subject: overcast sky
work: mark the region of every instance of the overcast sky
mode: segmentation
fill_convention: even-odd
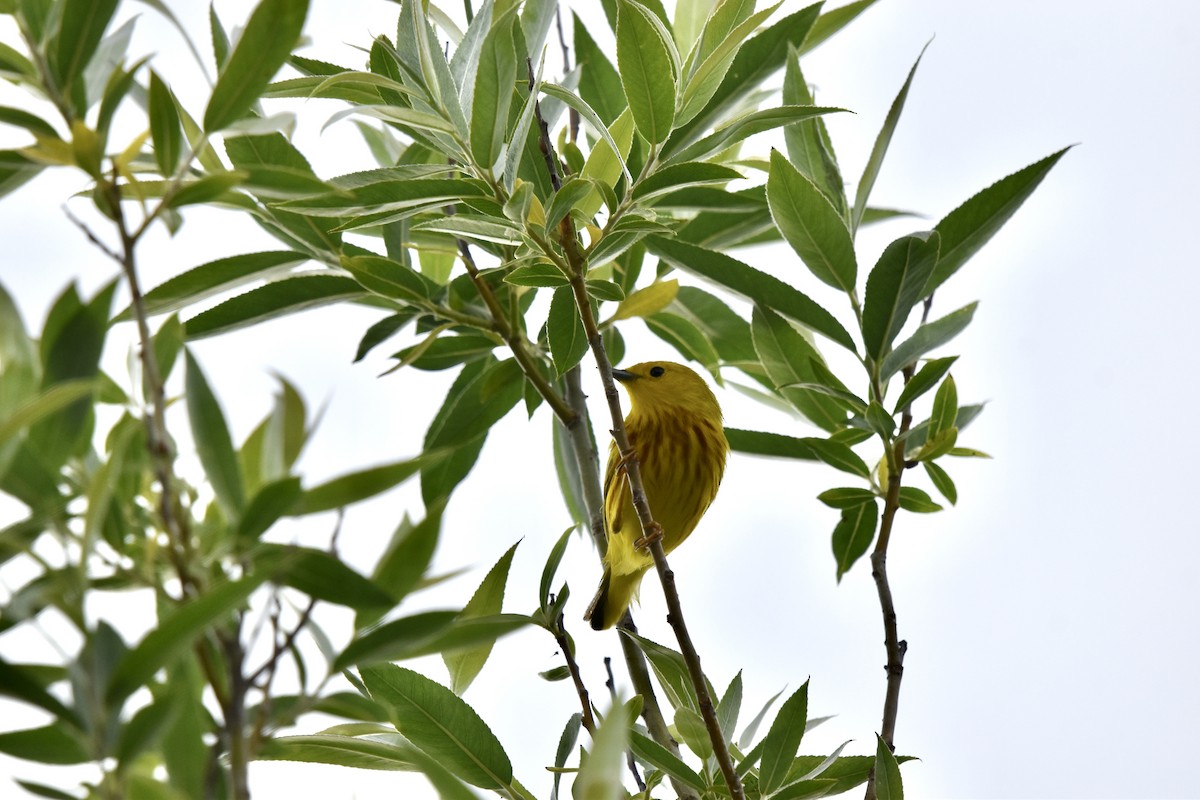
[[[909,796],[930,798],[1195,797],[1193,734],[1200,707],[1196,566],[1200,561],[1200,530],[1194,518],[1196,435],[1188,402],[1197,395],[1194,308],[1200,277],[1180,235],[1196,218],[1197,5],[1163,0],[1139,4],[1016,1],[884,0],[803,62],[819,102],[855,110],[828,120],[847,182],[855,181],[888,107],[920,49],[933,36],[872,198],[875,204],[913,209],[929,217],[868,229],[860,238],[860,263],[871,264],[890,239],[931,224],[982,187],[1069,144],[1078,143],[995,240],[936,296],[941,313],[979,299],[974,324],[950,346],[960,399],[990,404],[959,441],[995,455],[992,461],[953,462],[960,504],[938,516],[900,516],[889,562],[902,636],[909,644],[896,739],[899,751],[922,758],[902,770]],[[719,498],[690,542],[672,557],[692,633],[714,685],[723,688],[740,668],[746,684],[745,721],[771,695],[810,679],[810,715],[837,715],[806,737],[803,752],[873,751],[884,686],[882,628],[869,568],[862,562],[837,585],[828,537],[836,515],[812,498],[843,479],[826,468],[733,456]],[[325,418],[300,466],[309,481],[415,453],[449,375],[380,378],[388,348],[364,365],[348,363],[370,316],[362,310],[328,309],[196,345],[240,440],[269,408],[275,370],[297,383]],[[443,593],[415,598],[407,611],[461,602],[500,554],[521,537],[505,610],[529,611],[544,557],[569,520],[554,487],[545,410],[528,425],[519,411],[501,422],[449,511],[435,569],[477,568]],[[0,280],[18,298],[28,326],[39,329],[52,298],[72,279],[92,293],[116,273],[63,218],[60,205],[81,184],[72,176],[49,174],[0,201],[4,249]],[[543,797],[560,728],[577,703],[567,684],[545,684],[534,673],[559,664],[551,638],[533,629],[500,641],[489,665],[466,696],[514,755],[518,779]],[[143,264],[149,285],[212,258],[276,246],[251,226],[226,214],[196,210],[175,240],[156,236]],[[307,29],[317,57],[354,65],[370,35],[393,32],[396,5],[384,0],[315,0]],[[423,785],[403,776],[297,764],[255,766],[256,796],[367,797]],[[601,695],[604,655],[619,653],[613,633],[592,634],[579,619],[600,573],[589,543],[580,538],[569,549],[563,573],[573,588],[568,612],[587,681]],[[345,557],[368,570],[401,514],[421,511],[414,486],[350,513],[341,541]],[[297,136],[323,177],[366,166],[368,156],[347,122],[319,131],[332,107],[313,103]],[[719,394],[730,425],[812,436],[812,429],[727,391]],[[744,256],[835,305],[786,250]],[[638,620],[644,636],[671,644],[658,588],[648,579]],[[630,325],[631,361],[673,357],[673,350]],[[203,29],[203,3],[167,0],[192,29]],[[172,57],[177,48],[158,25],[138,45]],[[284,531],[293,540],[321,545],[332,523]],[[3,759],[0,776],[52,778],[26,763]],[[227,25],[245,20],[249,1],[217,1]],[[105,364],[120,376],[129,352],[117,345]],[[444,681],[439,660],[418,666]],[[18,104],[19,95],[5,88],[0,103]],[[589,371],[588,388],[599,399],[598,378]],[[0,653],[22,645],[0,637]]]

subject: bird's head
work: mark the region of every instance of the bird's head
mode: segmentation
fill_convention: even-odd
[[[695,371],[683,365],[667,361],[642,362],[627,369],[613,369],[613,376],[624,385],[631,398],[631,410],[635,413],[657,414],[672,409],[681,409],[719,421],[721,413],[717,400],[708,385]]]

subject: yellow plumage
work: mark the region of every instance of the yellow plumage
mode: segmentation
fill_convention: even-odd
[[[613,373],[629,392],[631,409],[625,420],[626,431],[638,461],[652,515],[663,531],[663,550],[668,554],[689,536],[715,497],[725,466],[728,444],[723,431],[721,410],[709,386],[690,368],[671,362],[647,362]],[[637,594],[641,579],[654,562],[648,550],[634,546],[642,534],[619,453],[614,443],[610,448],[605,480],[605,510],[608,543],[601,584],[585,616],[595,630],[606,629],[617,623]]]

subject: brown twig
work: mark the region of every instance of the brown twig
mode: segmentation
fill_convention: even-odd
[[[491,288],[476,265],[468,244],[464,239],[457,239],[459,254],[479,294],[490,312],[494,329],[509,347],[522,371],[559,420],[569,428],[577,422],[577,413],[548,381],[526,348],[524,338],[509,322],[508,318]]]
[[[898,509],[903,470],[911,466],[905,457],[906,444],[905,437],[911,427],[913,419],[910,405],[902,409],[901,422],[888,459],[888,482],[878,538],[871,556],[872,576],[876,585],[884,625],[886,661],[885,670],[887,675],[884,705],[879,735],[891,750],[895,750],[894,738],[907,641],[899,638],[896,610],[886,567],[887,552]],[[869,775],[864,800],[875,800],[876,796],[874,768]],[[933,295],[924,300],[920,325],[925,324],[930,313]],[[907,384],[915,373],[915,365],[911,364],[902,369],[903,382]]]
[[[562,653],[581,704],[582,720],[583,727],[591,734],[595,733],[595,723],[589,693],[583,681],[576,661],[571,641],[565,629],[563,614],[560,612],[552,631],[559,648]]]

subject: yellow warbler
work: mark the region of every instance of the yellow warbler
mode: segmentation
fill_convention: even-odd
[[[716,495],[725,466],[728,447],[718,403],[705,381],[689,368],[672,362],[646,362],[624,370],[613,370],[613,376],[624,385],[630,396],[631,409],[625,420],[626,433],[638,460],[652,516],[661,529],[663,550],[668,554],[690,535]],[[605,510],[608,543],[601,584],[584,617],[596,631],[616,624],[636,597],[642,577],[654,561],[641,539],[641,531],[622,460],[614,442],[610,449],[605,481]]]

